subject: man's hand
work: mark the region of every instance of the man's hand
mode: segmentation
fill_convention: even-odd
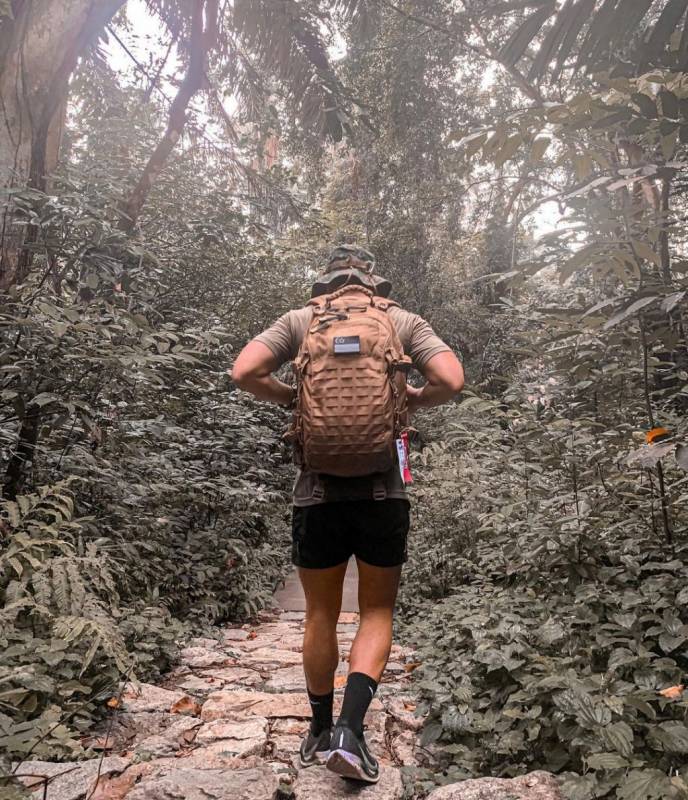
[[[423,368],[422,373],[428,382],[420,389],[407,385],[407,391],[409,414],[420,408],[427,408],[440,405],[451,399],[460,392],[464,385],[464,375],[462,366],[452,351],[443,351],[430,358]]]

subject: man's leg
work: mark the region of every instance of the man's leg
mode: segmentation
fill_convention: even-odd
[[[359,628],[351,648],[348,677],[340,715],[333,733],[327,767],[341,776],[375,783],[379,777],[379,766],[373,754],[369,751],[363,735],[363,721],[385,667],[391,647],[393,612],[402,566],[384,567],[373,566],[357,558],[359,577],[359,607],[360,617]]]
[[[306,600],[306,614],[303,647],[303,661],[308,693],[313,713],[311,731],[316,735],[331,727],[334,677],[339,657],[336,627],[341,607],[343,582],[347,564],[345,562],[334,567],[322,569],[299,568],[299,574]]]
[[[371,677],[376,683],[380,680],[387,662],[392,642],[392,629],[394,609],[402,567],[375,567],[357,559],[359,575],[359,585],[358,594],[360,617],[359,629],[352,645],[349,662],[349,673],[362,673]]]

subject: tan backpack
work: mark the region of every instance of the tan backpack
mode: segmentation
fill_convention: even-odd
[[[387,312],[394,302],[374,295],[372,291],[360,286],[347,286],[333,293],[311,300],[313,315],[294,364],[297,380],[297,398],[292,433],[297,463],[313,472],[342,477],[354,477],[386,472],[396,464],[397,452],[396,439],[407,428],[408,420],[405,373],[412,362],[405,354],[394,326]]]

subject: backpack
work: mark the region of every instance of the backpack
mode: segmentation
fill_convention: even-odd
[[[294,441],[296,463],[308,470],[332,476],[355,477],[386,472],[395,466],[397,457],[396,439],[407,429],[408,421],[405,374],[412,361],[406,356],[387,309],[397,303],[373,294],[372,290],[353,285],[311,300],[313,315],[294,363],[297,380],[296,408],[290,438]]]

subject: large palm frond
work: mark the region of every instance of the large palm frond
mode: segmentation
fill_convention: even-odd
[[[334,0],[321,6],[292,0],[235,0],[232,23],[232,27],[248,51],[256,57],[259,64],[276,77],[289,94],[290,104],[306,127],[319,127],[336,141],[341,140],[344,130],[348,127],[347,111],[350,101],[330,62],[326,41],[329,19],[328,11],[337,10],[348,15],[354,15],[361,4],[358,0]]]
[[[626,51],[631,40],[636,40],[632,55],[633,66],[639,70],[659,65],[682,70],[688,69],[688,2],[684,0],[567,0],[562,4],[552,0],[527,3],[537,8],[522,19],[502,49],[501,56],[505,63],[514,66],[525,57],[530,46],[538,37],[547,21],[552,20],[531,62],[528,74],[530,80],[540,80],[551,66],[556,77],[567,64],[579,69],[596,69],[608,66],[619,53]],[[494,11],[500,16],[519,11],[527,4],[518,2],[496,4]]]

